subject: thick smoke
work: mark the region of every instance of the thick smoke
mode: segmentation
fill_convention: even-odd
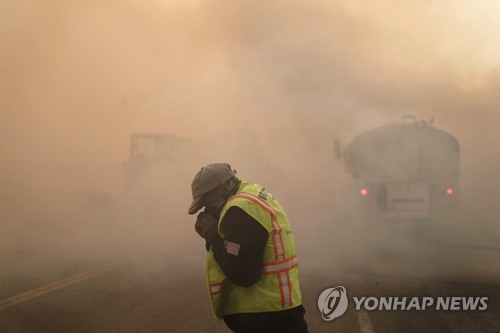
[[[68,260],[101,259],[146,249],[163,249],[174,257],[184,248],[194,258],[203,256],[203,244],[193,231],[191,218],[185,214],[190,201],[190,181],[201,165],[219,161],[230,162],[243,179],[264,183],[284,205],[294,227],[299,248],[306,254],[303,262],[325,264],[324,258],[315,261],[316,244],[330,244],[327,234],[338,240],[342,238],[343,199],[342,186],[351,179],[342,163],[334,160],[333,139],[340,138],[345,145],[360,132],[410,114],[426,120],[435,117],[435,126],[455,135],[461,146],[461,174],[464,216],[461,227],[473,225],[477,244],[486,233],[494,244],[500,236],[496,226],[500,162],[496,147],[500,144],[496,127],[500,119],[498,90],[500,83],[498,43],[492,43],[499,31],[497,2],[485,0],[472,5],[464,1],[425,2],[325,1],[242,1],[235,3],[220,1],[27,1],[5,1],[0,4],[0,37],[4,42],[0,48],[0,154],[1,260],[10,265],[12,274],[40,256]],[[169,133],[190,142],[176,159],[146,170],[139,187],[129,188],[122,164],[128,160],[130,133]],[[344,263],[334,256],[333,264],[340,266]],[[353,250],[333,247],[330,252]]]

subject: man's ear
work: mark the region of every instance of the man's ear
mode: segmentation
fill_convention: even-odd
[[[222,191],[222,193],[224,196],[229,193],[229,188],[230,188],[229,184],[225,183],[224,183],[220,185],[220,187]]]

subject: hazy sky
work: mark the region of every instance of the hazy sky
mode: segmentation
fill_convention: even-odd
[[[110,0],[106,1],[0,0],[0,204],[4,225],[21,217],[28,221],[41,212],[49,216],[57,210],[72,212],[89,191],[114,191],[122,185],[121,163],[128,159],[130,132],[167,132],[197,141],[215,156],[225,157],[229,161],[246,161],[237,147],[243,142],[271,167],[310,181],[315,172],[305,172],[313,164],[323,171],[332,164],[331,143],[335,137],[349,138],[363,130],[409,114],[425,119],[436,118],[435,125],[456,135],[461,144],[465,181],[473,193],[480,193],[485,185],[489,192],[485,202],[494,205],[500,169],[497,127],[500,120],[500,2],[495,0],[401,1],[218,1],[166,1]],[[187,174],[194,174],[202,162],[195,159]],[[189,200],[189,180],[180,191]],[[224,156],[226,143],[230,148]]]

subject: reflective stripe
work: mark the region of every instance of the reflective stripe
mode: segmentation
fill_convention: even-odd
[[[210,285],[210,289],[213,296],[214,295],[220,293],[220,292],[222,288],[222,283],[215,283]]]
[[[275,274],[290,270],[298,265],[298,260],[297,256],[295,256],[290,258],[283,261],[270,263],[265,263],[263,269],[263,273],[266,274]]]
[[[277,221],[275,220],[274,219],[272,226],[273,224],[273,242],[275,245],[275,260],[279,261],[284,259],[284,248],[283,243],[281,237],[281,229]]]
[[[238,197],[243,197],[249,199],[253,201],[258,201],[258,202],[265,210],[269,212],[275,217],[276,215],[276,213],[274,209],[264,201],[260,198],[254,195],[246,193],[240,193],[230,198],[232,199]]]
[[[283,272],[278,275],[278,276],[281,294],[282,296],[282,306],[283,308],[287,308],[291,306],[291,287],[289,281],[288,273],[287,272]]]

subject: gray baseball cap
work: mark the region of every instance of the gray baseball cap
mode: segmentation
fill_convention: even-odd
[[[230,179],[235,175],[236,171],[232,170],[230,165],[226,163],[213,163],[201,168],[201,169],[195,176],[191,185],[193,200],[187,214],[192,215],[199,211],[203,206],[202,198],[204,194],[209,192]]]

